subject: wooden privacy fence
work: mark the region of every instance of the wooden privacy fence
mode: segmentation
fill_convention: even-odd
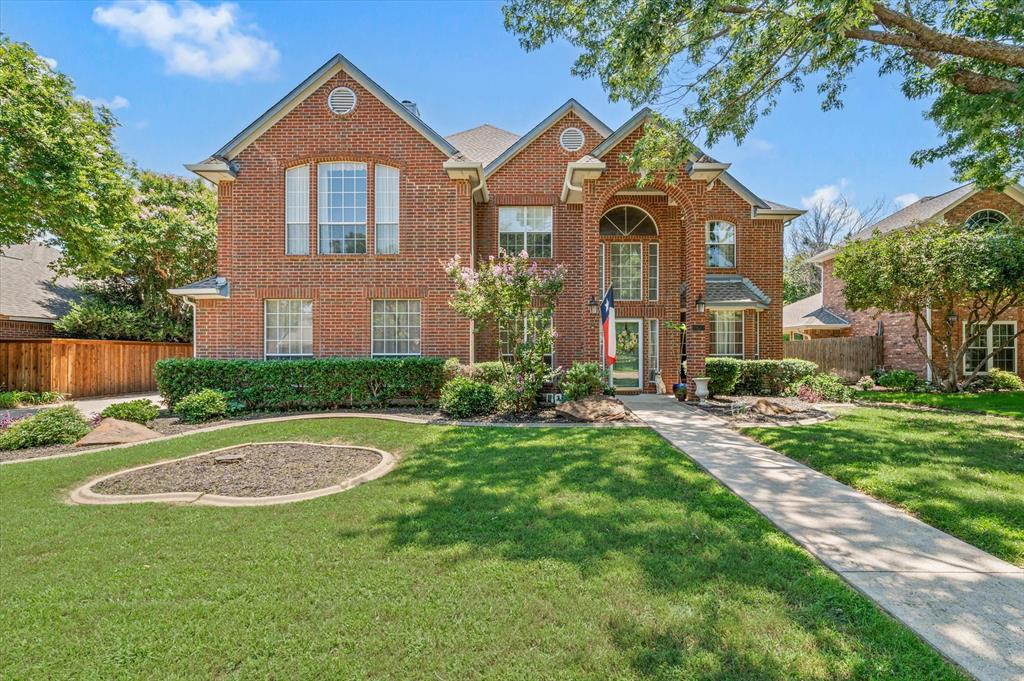
[[[9,389],[58,392],[75,397],[154,391],[157,387],[152,373],[155,362],[161,359],[188,357],[192,356],[192,344],[103,340],[51,339],[0,340],[0,384]]]
[[[872,370],[884,364],[884,339],[880,336],[857,336],[855,337],[840,337],[790,341],[783,341],[783,355],[787,358],[803,359],[817,363],[822,371],[832,371],[851,381],[855,381],[862,376],[870,374]]]

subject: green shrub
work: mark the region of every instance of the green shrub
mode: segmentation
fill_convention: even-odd
[[[754,395],[782,395],[790,385],[820,370],[816,363],[799,359],[787,359],[777,360],[763,359],[761,360],[740,360],[740,374],[734,390],[735,394]]]
[[[537,406],[537,402],[546,377],[549,372],[548,366],[542,362],[522,362],[515,364],[509,364],[507,373],[504,379],[495,386],[500,410],[515,413],[525,413],[534,410]]]
[[[475,380],[493,385],[497,385],[503,382],[506,378],[506,374],[510,369],[509,365],[499,361],[484,362],[477,363],[472,366],[471,377]]]
[[[990,382],[993,390],[997,391],[1001,390],[1016,391],[1024,390],[1024,381],[1014,373],[997,369],[992,369],[989,373]]]
[[[597,362],[587,362],[585,363],[574,363],[566,372],[560,381],[560,390],[565,400],[570,401],[593,395],[602,394],[607,384],[604,373]]]
[[[176,403],[175,412],[182,421],[189,423],[198,423],[225,416],[228,410],[228,395],[221,391],[213,389],[204,389],[195,393],[185,396]]]
[[[208,387],[230,393],[233,411],[273,411],[332,409],[355,406],[385,406],[398,400],[411,400],[422,403],[436,397],[445,381],[445,360],[432,358],[409,357],[405,358],[355,359],[329,358],[322,359],[265,361],[255,360],[172,359],[157,361],[154,373],[161,395],[173,407],[186,395]]]
[[[892,390],[903,391],[913,391],[918,387],[920,382],[916,373],[909,370],[892,370],[878,375],[875,380],[879,386]]]
[[[806,401],[813,402],[823,401],[848,402],[853,398],[853,388],[846,384],[841,377],[833,373],[818,373],[801,379],[790,386],[789,392]]]
[[[138,423],[144,425],[156,419],[159,413],[159,408],[147,399],[138,399],[130,401],[118,403],[110,405],[103,410],[100,415],[105,418],[113,418]]]
[[[706,359],[705,368],[705,375],[711,379],[709,383],[709,391],[711,395],[726,395],[733,394],[742,368],[742,361],[734,358],[718,357],[711,357]]]
[[[32,416],[18,420],[0,433],[0,450],[13,450],[31,447],[74,443],[90,431],[89,424],[78,410],[70,404],[41,411]]]
[[[47,391],[39,393],[30,391],[20,390],[6,391],[0,393],[0,409],[9,409],[18,407],[24,405],[41,405],[50,404],[61,401],[63,397],[60,393]]]
[[[442,387],[439,400],[439,408],[448,415],[454,418],[461,419],[490,414],[496,410],[497,401],[494,387],[489,384],[463,376],[456,376],[450,380]]]
[[[855,384],[857,388],[863,391],[868,391],[874,388],[876,384],[874,379],[870,376],[865,375],[860,378]]]
[[[165,312],[145,309],[137,305],[119,302],[111,302],[92,295],[87,295],[80,300],[73,302],[68,312],[55,321],[54,328],[66,335],[77,338],[110,339],[153,341],[188,342],[192,336],[190,323],[172,318]]]

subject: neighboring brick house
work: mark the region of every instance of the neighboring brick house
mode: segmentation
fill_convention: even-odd
[[[71,302],[78,298],[73,288],[79,283],[72,277],[57,277],[51,266],[61,254],[55,249],[37,242],[13,245],[0,250],[0,340],[13,340],[27,338],[48,338],[60,335],[53,330],[53,323],[67,311]]]
[[[500,329],[473,330],[447,303],[453,289],[442,264],[457,254],[471,263],[505,249],[528,252],[543,266],[563,263],[568,269],[565,289],[554,310],[555,345],[552,363],[562,366],[601,358],[598,315],[591,309],[608,285],[615,284],[619,348],[614,380],[621,390],[652,390],[659,369],[669,385],[680,375],[680,334],[663,327],[684,317],[689,324],[687,358],[690,375],[702,375],[708,354],[781,358],[783,224],[803,212],[760,199],[727,173],[728,164],[695,156],[674,185],[657,178],[641,187],[619,159],[638,138],[650,112],[642,111],[613,131],[572,98],[522,137],[486,124],[445,138],[428,127],[411,101],[400,102],[338,54],[205,162],[186,167],[218,185],[218,276],[172,291],[196,306],[195,349],[200,358],[424,355],[482,361],[498,357]]]
[[[843,296],[843,283],[832,274],[836,249],[829,249],[809,259],[822,268],[822,292],[786,306],[784,312],[784,331],[799,337],[858,336],[882,334],[883,338],[885,367],[912,370],[927,380],[931,380],[926,362],[913,339],[914,323],[910,313],[879,313],[873,310],[854,312],[846,308]],[[855,234],[853,239],[866,239],[877,233],[885,233],[908,228],[923,221],[943,220],[951,224],[963,224],[1024,218],[1024,186],[1011,185],[1001,192],[979,189],[970,183],[937,196],[925,197],[892,214]],[[984,358],[992,347],[999,347],[999,338],[1012,336],[1024,321],[1024,310],[1015,309],[992,328],[968,357]],[[1024,349],[1015,341],[1013,347],[997,353],[987,364],[1024,375]],[[938,344],[933,344],[922,329],[926,346],[931,345],[934,358],[942,357]],[[961,321],[953,330],[957,335],[963,332]]]

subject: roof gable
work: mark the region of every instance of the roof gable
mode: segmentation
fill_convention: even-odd
[[[603,137],[607,137],[612,132],[610,128],[574,99],[571,98],[489,163],[485,166],[485,175],[490,176],[569,113],[573,112],[589,125]]]
[[[215,153],[215,157],[231,160],[340,71],[343,71],[444,153],[450,156],[457,153],[457,149],[374,81],[339,53],[334,56]]]

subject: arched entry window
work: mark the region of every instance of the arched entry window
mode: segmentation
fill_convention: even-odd
[[[988,209],[983,209],[972,214],[965,223],[966,229],[984,228],[995,227],[1008,221],[1008,217],[999,211]]]
[[[654,219],[645,211],[637,206],[625,205],[609,209],[602,217],[599,224],[599,232],[601,236],[657,236],[657,229]]]

